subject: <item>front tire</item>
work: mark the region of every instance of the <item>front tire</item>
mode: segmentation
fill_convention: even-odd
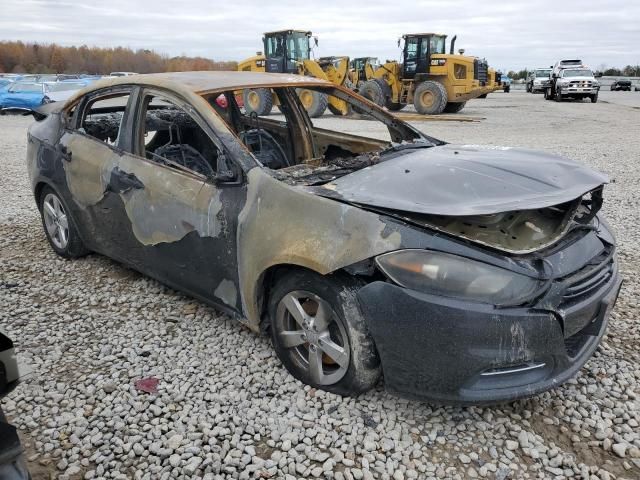
[[[597,103],[598,99],[598,93],[595,94],[590,96],[591,103]]]
[[[270,295],[269,308],[271,335],[275,351],[285,367],[295,378],[311,386],[342,395],[355,395],[371,389],[377,382],[381,374],[380,360],[357,301],[356,292],[360,286],[355,279],[338,275],[324,276],[304,270],[291,272],[280,278]]]
[[[447,92],[443,85],[437,82],[431,81],[424,81],[415,88],[414,95],[414,105],[418,113],[425,115],[429,114],[432,115],[441,114],[444,110],[447,104],[448,98]]]
[[[555,97],[554,95],[554,100],[557,102],[562,102],[563,99],[562,98],[561,90],[560,88],[556,88]]]
[[[76,258],[86,255],[88,252],[81,239],[74,221],[68,209],[58,194],[51,187],[45,186],[42,191],[39,200],[39,207],[42,222],[48,242],[54,251],[60,256],[67,259]]]
[[[246,112],[250,114],[254,112],[259,116],[269,115],[271,113],[273,106],[273,97],[270,90],[265,88],[260,88],[256,89],[245,89],[243,93],[243,99]]]
[[[467,102],[448,102],[445,107],[444,112],[447,113],[456,113],[460,111],[465,107],[466,103]]]

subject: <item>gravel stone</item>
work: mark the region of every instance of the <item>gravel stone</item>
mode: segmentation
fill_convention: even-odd
[[[619,457],[623,458],[626,456],[627,446],[626,444],[621,443],[617,443],[612,445],[612,449],[615,454]]]

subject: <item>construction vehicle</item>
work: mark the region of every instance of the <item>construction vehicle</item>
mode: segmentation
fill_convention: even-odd
[[[350,61],[350,72],[349,77],[351,84],[355,89],[357,91],[362,84],[368,79],[373,77],[373,72],[380,67],[380,63],[377,57],[358,57]]]
[[[476,97],[482,99],[487,98],[488,94],[496,91],[506,89],[501,79],[502,75],[499,71],[487,66],[487,80],[484,86],[481,86],[482,93]],[[486,65],[486,60],[479,60],[480,64]]]
[[[456,35],[451,39],[449,54],[445,49],[447,35],[431,33],[403,34],[404,44],[402,62],[388,61],[374,71],[372,77],[368,77],[359,90],[360,94],[381,106],[385,106],[390,110],[400,110],[408,103],[413,103],[418,113],[425,114],[455,113],[461,110],[467,101],[495,90],[490,85],[490,72],[486,61],[473,57],[463,55],[464,50],[460,50],[458,55],[454,54]]]
[[[311,44],[312,32],[291,29],[265,33],[263,38],[264,54],[258,52],[256,56],[250,57],[238,64],[238,70],[245,71],[276,73],[285,73],[305,75],[327,80],[338,85],[343,85],[349,81],[349,57],[326,57],[316,60],[311,58]],[[345,115],[349,113],[347,103],[335,97],[310,90],[298,89],[299,98],[311,118],[318,117],[324,114],[327,108],[336,115]],[[246,109],[259,115],[268,115],[277,101],[268,89],[247,89],[244,93],[244,104]],[[317,47],[318,42],[317,37],[313,37]]]

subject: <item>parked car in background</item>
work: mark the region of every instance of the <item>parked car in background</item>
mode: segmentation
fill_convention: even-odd
[[[618,79],[613,82],[610,87],[611,92],[612,91],[631,91],[632,84],[631,80],[622,79]]]
[[[45,104],[57,101],[62,101],[67,99],[75,92],[87,86],[90,82],[78,80],[72,81],[65,81],[42,83],[23,82],[25,81],[14,82],[6,91],[0,93],[0,111],[31,111]]]
[[[0,95],[0,111],[4,112],[9,110],[20,111],[30,111],[42,105],[50,102],[50,99],[46,96],[45,89],[45,84],[32,82],[19,81],[13,83],[7,90]]]
[[[551,68],[537,68],[530,73],[527,79],[526,91],[530,93],[540,93],[544,92],[545,88],[550,85],[550,77],[552,70]]]
[[[53,82],[68,80],[72,80],[79,79],[81,75],[73,74],[26,74],[21,77],[21,80],[26,81],[38,83]]]
[[[45,84],[46,97],[48,97],[51,102],[65,101],[78,91],[93,83],[90,81],[74,80],[72,81],[68,80],[66,81],[49,83]]]
[[[0,78],[0,93],[7,90],[14,82],[15,81],[9,78]]]
[[[106,255],[231,314],[255,332],[269,332],[278,357],[293,376],[311,386],[342,395],[357,394],[375,386],[383,372],[387,390],[436,402],[481,404],[527,397],[557,386],[573,377],[599,346],[620,287],[615,240],[600,211],[607,177],[579,163],[542,152],[505,147],[447,144],[424,133],[348,89],[319,79],[297,75],[206,71],[144,75],[98,82],[66,102],[42,106],[29,130],[26,166],[47,240],[57,256],[74,259],[93,251]],[[298,94],[301,89],[347,102],[348,109],[359,112],[360,119],[333,118],[331,127],[307,114]],[[282,118],[255,115],[237,103],[246,90],[264,88],[280,103]]]
[[[509,93],[512,81],[512,79],[507,75],[502,74],[500,78],[500,82],[502,86],[505,93]]]
[[[566,99],[582,100],[586,98],[590,99],[592,103],[597,103],[600,86],[592,71],[579,60],[562,60],[556,64],[552,72],[551,83],[545,90],[545,99],[560,102]]]

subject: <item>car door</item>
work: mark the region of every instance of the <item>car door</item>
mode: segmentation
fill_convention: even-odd
[[[237,218],[247,193],[238,168],[234,173],[226,167],[222,176],[218,166],[226,163],[230,157],[213,131],[193,107],[183,100],[162,90],[146,89],[140,93],[138,105],[132,124],[132,140],[127,152],[120,157],[117,166],[117,177],[123,184],[112,184],[122,200],[112,213],[127,244],[121,253],[126,261],[134,264],[146,273],[174,287],[234,311],[239,311],[239,299],[236,247]]]
[[[82,98],[80,102],[63,113],[66,117],[66,126],[58,143],[57,150],[51,154],[56,156],[62,168],[58,169],[62,174],[55,177],[56,186],[63,196],[68,207],[71,211],[84,242],[91,249],[118,259],[121,246],[119,242],[118,227],[113,224],[112,210],[119,200],[117,193],[110,185],[127,137],[123,128],[124,120],[130,112],[130,107],[135,89],[130,86],[121,86],[95,91]]]

